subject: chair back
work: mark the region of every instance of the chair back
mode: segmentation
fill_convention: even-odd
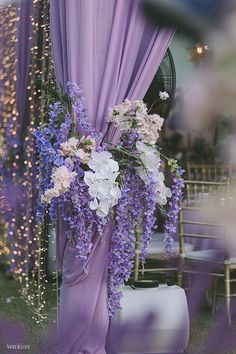
[[[230,179],[231,179],[232,175],[232,169],[231,165],[216,165],[198,164],[194,164],[188,163],[187,166],[187,178],[188,180],[201,181],[225,182]]]
[[[210,213],[208,208],[213,205],[219,207],[224,207],[229,196],[229,181],[223,182],[195,181],[186,180],[184,188],[184,196],[182,201],[181,201],[178,225],[179,229],[179,236],[180,256],[184,256],[186,252],[185,247],[185,241],[191,242],[195,244],[197,248],[212,248],[212,245],[215,245],[215,248],[222,248],[222,245],[226,250],[225,241],[225,226],[221,219],[220,222],[215,215]],[[199,247],[199,244],[203,245],[205,241],[205,247]]]

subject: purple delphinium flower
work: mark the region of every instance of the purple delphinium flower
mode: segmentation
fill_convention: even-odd
[[[182,198],[182,189],[184,186],[184,181],[182,177],[182,176],[185,171],[181,168],[179,167],[173,174],[173,183],[171,191],[172,192],[172,196],[170,201],[169,204],[170,209],[167,214],[167,220],[165,224],[165,227],[164,240],[166,243],[165,249],[167,257],[168,256],[172,255],[173,251],[173,247],[174,237],[176,233],[176,227],[178,218],[179,210],[179,202]]]
[[[82,91],[80,87],[74,83],[68,81],[67,85],[69,90],[69,94],[72,101],[72,106],[76,115],[76,130],[78,130],[82,129],[84,134],[87,136],[90,136],[96,140],[97,146],[99,146],[102,140],[102,136],[101,134],[96,132],[89,121],[85,102],[85,98],[82,95]]]
[[[63,165],[64,163],[63,157],[58,153],[58,150],[61,142],[65,141],[68,137],[71,125],[72,120],[71,115],[67,110],[59,101],[49,106],[49,122],[48,126],[43,126],[36,130],[34,134],[36,139],[36,147],[38,151],[39,157],[38,171],[39,175],[39,194],[37,212],[37,216],[38,220],[42,220],[45,214],[46,204],[41,204],[41,197],[47,189],[52,187],[51,182],[51,176],[53,167],[56,166],[58,167]],[[53,212],[54,202],[51,208],[52,214],[56,215],[56,211]],[[60,121],[64,118],[63,122]]]
[[[84,172],[81,167],[79,158],[74,158],[73,166],[67,163],[59,151],[61,143],[67,141],[74,133],[72,130],[72,115],[60,101],[50,105],[49,118],[49,124],[39,129],[35,132],[36,144],[39,154],[39,190],[38,219],[43,220],[47,206],[46,204],[42,204],[40,199],[47,189],[52,188],[51,176],[54,167],[59,167],[65,165],[69,170],[73,170],[77,173],[77,177],[68,190],[56,198],[52,199],[48,209],[51,220],[56,220],[58,216],[58,210],[61,210],[61,216],[66,226],[66,234],[68,238],[73,238],[77,248],[77,256],[84,265],[92,248],[92,243],[95,229],[98,229],[98,237],[102,234],[107,220],[99,218],[90,208],[89,205],[91,198],[88,192],[88,187],[84,182],[83,178]],[[83,97],[81,97],[81,91],[79,87],[73,84],[68,83],[70,95],[73,103],[73,107],[77,115],[78,121],[86,134],[98,138],[95,132],[92,128],[88,120]]]
[[[61,125],[59,129],[59,131],[60,137],[59,135],[58,140],[62,143],[66,141],[69,135],[70,130],[72,125],[72,117],[70,113],[68,111],[65,116],[65,120],[64,121]]]
[[[55,150],[54,150],[50,141],[50,134],[47,127],[42,129],[35,132],[36,142],[36,147],[39,153],[39,162],[38,166],[39,178],[39,198],[44,194],[45,190],[51,187],[51,178],[52,168],[54,164]],[[42,205],[40,199],[38,202],[38,207],[37,216],[39,220],[43,218],[45,214],[45,210],[46,206]]]

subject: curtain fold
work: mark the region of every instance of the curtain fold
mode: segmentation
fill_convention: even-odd
[[[66,89],[67,80],[81,85],[86,101],[89,118],[97,131],[105,132],[107,126],[106,117],[108,108],[120,103],[126,98],[133,100],[143,98],[158,68],[175,31],[153,28],[142,15],[139,0],[51,0],[51,32],[53,56],[57,83]],[[59,258],[59,268],[63,262],[63,277],[61,297],[60,318],[59,322],[61,343],[60,353],[68,354],[72,353],[101,354],[105,353],[104,345],[109,322],[107,304],[106,266],[112,224],[107,225],[104,237],[94,246],[96,248],[85,269],[81,269],[79,262],[75,258],[75,251],[72,245],[66,241],[62,223],[60,220],[57,238],[57,249]],[[116,132],[112,137],[113,141],[117,140],[120,133]],[[71,276],[72,272],[75,280],[72,284],[67,281]]]
[[[28,86],[30,83],[30,68],[32,61],[32,56],[31,51],[33,30],[31,18],[34,13],[33,0],[25,1],[21,0],[17,9],[17,13],[18,18],[15,24],[16,28],[14,33],[15,39],[15,51],[16,61],[10,63],[15,72],[16,78],[14,86],[15,92],[16,106],[12,108],[12,117],[5,125],[7,140],[7,144],[9,149],[16,145],[14,152],[15,155],[22,155],[23,135],[29,125],[29,111],[30,101],[28,100],[30,93]],[[31,267],[34,257],[32,256],[30,264],[26,265],[25,260],[27,258],[26,254],[29,253],[28,248],[28,236],[30,232],[23,232],[26,222],[23,218],[25,216],[27,208],[27,189],[25,184],[21,183],[23,179],[22,165],[20,160],[11,161],[12,166],[5,169],[9,171],[5,177],[5,193],[11,208],[8,218],[15,221],[10,223],[8,231],[8,235],[10,246],[10,271],[20,273],[28,271],[28,266]],[[16,133],[12,135],[10,126],[14,124]],[[10,187],[11,193],[10,196],[7,191]],[[27,225],[29,230],[31,225]]]
[[[30,103],[28,99],[30,95],[30,90],[27,88],[30,83],[30,74],[32,59],[32,52],[31,52],[33,37],[33,28],[31,19],[34,14],[34,6],[32,0],[28,1],[23,1],[21,0],[19,10],[19,22],[17,32],[17,37],[16,54],[17,58],[16,69],[16,102],[17,110],[19,115],[17,120],[19,132],[20,137],[22,133],[24,133],[29,123],[29,109]]]

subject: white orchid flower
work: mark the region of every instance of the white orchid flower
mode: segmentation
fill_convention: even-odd
[[[94,173],[90,171],[86,171],[84,174],[84,182],[85,182],[87,186],[91,186],[94,182],[96,179],[96,177]]]
[[[157,179],[156,180],[159,184],[163,184],[165,180],[165,176],[164,176],[163,172],[158,171],[157,176],[156,174]]]
[[[108,152],[104,151],[100,152],[93,152],[91,158],[88,163],[88,166],[94,171],[102,171],[105,169],[108,173],[108,170],[113,172],[117,172],[119,170],[119,166],[117,162],[115,160],[111,159],[112,155]]]
[[[111,207],[117,204],[119,199],[122,195],[117,182],[115,181],[119,174],[119,166],[117,162],[112,159],[112,155],[106,151],[98,152],[94,151],[96,152],[92,152],[90,162],[89,160],[88,165],[92,171],[86,171],[84,177],[84,181],[89,187],[88,191],[90,196],[94,198],[93,202],[90,203],[90,207],[92,210],[96,210],[97,215],[104,217],[108,214]]]
[[[163,182],[159,184],[157,184],[155,189],[157,193],[157,202],[161,205],[165,205],[167,202],[167,198],[170,198],[172,195],[170,188],[166,187]]]
[[[90,196],[98,198],[99,200],[108,199],[109,199],[110,195],[109,184],[108,186],[108,181],[104,180],[99,180],[101,181],[95,181],[89,188],[89,192]]]
[[[162,195],[157,193],[157,195],[156,200],[158,204],[162,206],[166,205],[167,201],[167,198],[166,197]]]
[[[146,144],[141,141],[137,141],[136,143],[136,147],[139,152],[142,153],[149,153],[149,148],[150,150],[149,146],[146,145]]]
[[[95,199],[91,201],[89,205],[91,210],[97,210],[99,205],[98,202],[97,198],[93,198]]]
[[[100,161],[105,160],[112,158],[112,154],[107,151],[103,151],[97,152],[98,151],[93,151],[91,155],[92,160],[96,161]]]
[[[119,172],[113,172],[107,168],[105,168],[95,172],[95,179],[98,180],[104,180],[104,179],[108,180],[112,182],[116,182],[115,181],[119,174]]]
[[[116,205],[117,205],[118,201],[121,197],[121,191],[119,187],[117,182],[116,182],[112,185],[114,186],[110,189],[110,193],[112,200],[111,198],[112,202],[112,207]]]
[[[106,200],[98,202],[98,200],[96,197],[94,200],[90,202],[90,208],[91,210],[95,210],[97,215],[100,217],[105,217],[107,216],[109,212],[110,206],[109,202]]]
[[[106,217],[109,213],[110,208],[111,206],[109,202],[110,201],[104,200],[99,202],[99,206],[97,210],[96,209],[96,214],[101,217]]]

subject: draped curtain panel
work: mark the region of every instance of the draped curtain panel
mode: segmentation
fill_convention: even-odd
[[[17,119],[19,134],[20,136],[26,130],[29,123],[29,105],[30,105],[28,100],[30,92],[27,88],[30,83],[30,68],[32,61],[32,52],[31,54],[33,31],[32,23],[31,19],[34,13],[34,8],[32,0],[26,1],[21,0],[19,8],[19,22],[17,32],[17,37],[16,54],[17,58],[16,69],[16,102],[18,114],[18,119]]]
[[[106,117],[108,108],[120,103],[126,98],[133,100],[143,98],[159,66],[173,35],[174,31],[153,28],[143,16],[140,7],[140,0],[51,0],[51,32],[53,56],[57,83],[66,89],[67,82],[71,81],[81,85],[83,93],[86,99],[89,118],[97,131],[105,132],[107,126]],[[82,269],[75,257],[76,251],[75,246],[66,242],[62,221],[60,221],[57,238],[57,255],[59,263],[63,263],[63,280],[61,290],[61,302],[59,323],[61,343],[60,353],[105,354],[105,339],[109,323],[107,305],[106,266],[112,223],[107,226],[104,237],[100,240],[95,237],[93,250],[86,266]],[[119,137],[119,131],[110,137],[114,142]]]
[[[22,132],[24,134],[29,124],[29,107],[30,103],[28,100],[30,91],[27,88],[30,82],[30,67],[32,60],[31,50],[33,30],[31,18],[34,13],[33,0],[25,1],[21,0],[19,3],[18,12],[18,16],[19,20],[16,23],[16,48],[15,46],[16,63],[12,63],[16,72],[16,79],[15,90],[17,118],[16,125],[17,134],[14,136],[9,133],[8,136],[8,143],[9,149],[15,143],[19,144],[17,150],[15,150],[15,154],[21,153],[21,147],[23,143]],[[23,216],[25,215],[27,199],[27,191],[25,186],[17,181],[18,178],[22,177],[22,168],[20,168],[20,163],[18,162],[12,171],[16,172],[17,178],[15,178],[10,175],[9,179],[5,179],[6,189],[5,193],[11,206],[12,210],[8,217],[15,218],[15,223],[10,223],[9,231],[10,249],[10,269],[12,272],[22,270],[20,271],[26,272],[26,265],[24,261],[26,257],[28,242],[25,231],[22,231],[21,227],[25,221],[23,221]],[[10,188],[11,194],[7,193],[7,188]]]

